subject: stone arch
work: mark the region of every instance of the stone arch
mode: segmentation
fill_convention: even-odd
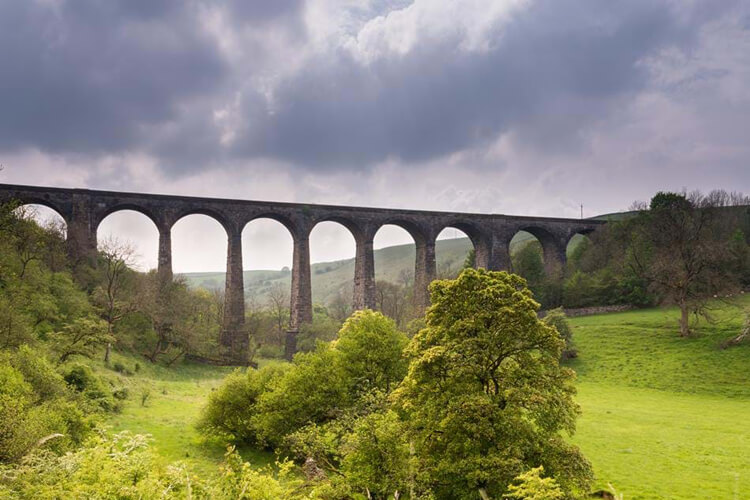
[[[365,236],[365,232],[359,223],[352,219],[340,216],[322,216],[324,217],[319,217],[313,220],[310,226],[310,234],[314,230],[317,225],[324,222],[334,222],[346,228],[355,240],[355,242],[360,240]]]
[[[160,225],[160,221],[155,215],[153,211],[142,205],[131,203],[123,203],[111,206],[100,212],[95,215],[95,219],[92,222],[93,230],[95,234],[102,222],[108,217],[118,212],[127,211],[137,212],[138,213],[145,216],[159,229]]]
[[[399,227],[410,234],[416,245],[428,243],[427,242],[431,239],[426,228],[425,228],[420,224],[405,218],[391,217],[393,218],[387,218],[379,221],[373,232],[373,238],[383,226],[390,225]],[[434,236],[431,241],[434,242]]]
[[[222,255],[220,263],[224,261],[223,256],[227,255],[233,235],[239,236],[216,217],[201,210],[197,210],[187,213],[183,213],[168,225],[173,247],[172,258],[176,270],[185,270],[184,255],[188,253],[194,254],[199,251],[200,247],[208,247],[210,243],[218,242],[219,249],[209,249],[212,255]],[[193,237],[187,242],[188,233],[183,234],[182,224],[188,223],[194,216],[199,216],[194,221],[203,226],[202,230],[209,232],[201,234],[200,238]],[[217,263],[215,269],[201,269],[200,271],[222,273],[221,264]],[[188,272],[199,271],[197,268]],[[179,247],[183,251],[176,251]],[[223,235],[218,231],[223,230]]]
[[[414,312],[419,315],[429,304],[428,286],[435,277],[436,272],[435,249],[435,241],[436,235],[431,228],[410,219],[393,217],[380,221],[373,235],[373,239],[382,228],[387,225],[396,226],[406,231],[414,242],[415,248],[415,257],[413,271],[413,300]],[[405,284],[408,279],[404,279]]]
[[[474,267],[477,268],[481,267],[485,268],[489,268],[491,247],[491,238],[485,234],[477,225],[469,221],[459,219],[454,221],[449,221],[440,225],[440,229],[436,232],[436,238],[440,239],[440,235],[445,231],[451,229],[455,229],[462,232],[470,241],[475,254],[475,262]]]
[[[70,224],[70,213],[62,208],[63,207],[42,196],[25,196],[17,200],[20,207],[31,205],[38,205],[49,209],[56,213],[65,222],[66,226]]]
[[[217,210],[203,207],[196,207],[180,211],[173,219],[167,223],[170,229],[176,224],[186,217],[193,215],[200,215],[208,217],[215,220],[217,222],[224,228],[228,236],[239,232],[240,228],[235,226],[225,214]]]
[[[254,221],[261,219],[269,219],[277,222],[284,226],[289,232],[293,239],[297,236],[298,228],[296,224],[289,218],[280,214],[272,212],[262,212],[260,213],[254,214],[240,224],[239,231],[242,233],[248,225]]]
[[[580,245],[592,245],[592,240],[588,237],[596,230],[591,227],[582,227],[578,228],[574,227],[570,231],[565,241],[565,251],[566,259],[569,259],[573,256],[577,249],[580,249]]]
[[[67,237],[69,223],[61,211],[56,208],[50,203],[42,203],[34,201],[35,202],[20,202],[19,206],[14,210],[17,215],[23,214],[26,216],[31,216],[38,225],[46,227],[54,227],[58,232],[64,241]],[[57,224],[61,221],[63,223],[59,227]],[[29,210],[33,211],[30,214]]]

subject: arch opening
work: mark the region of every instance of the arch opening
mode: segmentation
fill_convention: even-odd
[[[43,261],[48,268],[54,271],[63,270],[68,262],[66,255],[67,224],[61,214],[55,209],[45,205],[30,203],[15,208],[14,215],[23,222],[14,230],[16,242],[19,246],[18,253],[20,267],[17,272],[22,278],[33,261]]]
[[[293,237],[288,227],[278,220],[265,217],[250,220],[242,230],[242,239],[245,297],[246,325],[250,334],[259,347],[259,355],[268,358],[283,358],[285,341],[290,318],[290,297],[293,248]]]
[[[202,214],[190,214],[179,219],[171,228],[172,256],[173,273],[183,275],[191,285],[198,286],[212,290],[216,289],[223,290],[225,286],[227,263],[228,233],[218,219]]]
[[[544,252],[542,243],[539,238],[529,231],[521,230],[516,233],[510,241],[509,248],[511,259],[511,268],[513,272],[520,275],[530,281],[541,281],[544,277]]]
[[[587,257],[593,243],[592,239],[589,236],[590,232],[577,232],[569,239],[565,249],[566,259],[566,275],[571,274],[578,270],[583,270],[591,265],[590,261]]]
[[[457,227],[449,226],[443,229],[438,235],[436,239],[436,279],[454,279],[461,271],[465,267],[476,267],[476,249],[474,243],[467,233]]]
[[[559,248],[552,234],[543,229],[537,228],[523,228],[514,235],[510,242],[511,270],[526,279],[529,287],[534,294],[536,300],[546,309],[560,306],[562,298],[562,283],[565,261],[564,248]]]
[[[64,240],[67,235],[67,224],[61,213],[54,208],[48,205],[36,203],[26,203],[15,209],[15,215],[21,218],[32,220],[41,227],[58,234]]]
[[[144,272],[157,268],[158,262],[158,255],[159,235],[157,227],[151,218],[141,212],[130,209],[115,210],[102,219],[97,228],[97,246],[99,250],[106,249],[121,255],[134,269]]]
[[[385,224],[379,228],[374,237],[375,293],[375,308],[393,319],[400,327],[404,327],[409,321],[415,317],[415,308],[413,307],[414,295],[416,251],[416,240],[410,231],[398,224]]]
[[[354,233],[340,221],[327,220],[316,223],[309,235],[311,271],[311,281],[313,304],[324,307],[328,315],[338,321],[342,321],[351,314],[354,280],[354,270],[356,251],[356,242]],[[317,315],[324,313],[318,308]],[[314,307],[314,316],[316,312]]]

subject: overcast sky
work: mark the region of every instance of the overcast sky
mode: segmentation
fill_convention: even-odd
[[[659,190],[722,188],[750,192],[750,1],[631,0],[324,0],[224,1],[202,0],[5,0],[0,3],[0,123],[0,182],[252,199],[534,215],[577,217],[583,203],[585,216],[621,210]],[[218,225],[194,215],[174,228],[175,271],[223,270],[227,242]],[[249,225],[245,237],[245,268],[278,268],[291,263],[291,239],[281,226],[262,221]],[[118,213],[105,221],[100,232],[134,241],[147,268],[156,261],[156,230],[141,216]],[[314,262],[353,256],[353,239],[330,222],[314,231],[311,243]],[[376,246],[407,241],[397,230],[379,232]]]

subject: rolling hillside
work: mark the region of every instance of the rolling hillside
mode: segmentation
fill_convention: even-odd
[[[354,273],[354,258],[336,261],[315,263],[311,265],[312,290],[313,302],[317,304],[329,304],[340,292],[350,297]],[[397,282],[402,272],[413,273],[415,258],[415,245],[406,244],[374,250],[376,280]],[[260,304],[265,304],[272,287],[279,282],[287,291],[291,285],[291,273],[287,270],[245,270],[244,281],[247,298],[251,297]],[[456,275],[463,265],[465,259],[472,246],[468,238],[437,240],[436,248],[438,275],[447,276]],[[223,289],[225,285],[225,273],[208,272],[206,273],[188,273],[182,274],[191,286],[209,289]],[[534,237],[528,233],[520,231],[511,242],[511,252],[515,251]]]
[[[354,259],[315,263],[311,267],[313,303],[326,304],[333,300],[340,291],[349,295],[353,283],[354,269]],[[407,244],[379,249],[374,251],[375,259],[376,280],[397,281],[402,271],[413,272],[415,257],[415,248],[413,244]],[[290,271],[270,270],[249,270],[244,272],[244,281],[247,296],[264,303],[270,290],[277,283],[281,283],[287,290],[291,285],[291,275]],[[438,240],[436,251],[438,269],[456,273],[462,266],[465,258],[471,247],[470,241],[466,238]],[[190,285],[211,289],[225,287],[225,273],[188,273],[183,275]]]

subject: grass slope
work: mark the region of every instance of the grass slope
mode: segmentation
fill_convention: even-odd
[[[578,401],[583,411],[574,440],[593,463],[599,489],[611,483],[629,499],[664,498],[699,499],[707,498],[750,499],[750,430],[747,419],[750,415],[750,345],[746,344],[725,350],[719,348],[720,343],[738,332],[742,318],[737,308],[724,305],[715,313],[716,323],[699,325],[696,338],[684,339],[677,336],[677,310],[660,309],[576,318],[571,321],[580,357],[570,364],[578,373]],[[743,297],[739,304],[750,305],[750,297]]]
[[[99,364],[98,371],[106,373],[108,377],[117,379],[117,386],[129,387],[130,395],[121,413],[112,416],[107,423],[113,432],[128,430],[134,433],[149,434],[154,438],[152,444],[165,464],[180,461],[189,465],[198,474],[211,475],[217,473],[217,465],[223,460],[227,445],[219,440],[203,438],[196,429],[196,423],[211,391],[220,385],[223,378],[231,372],[232,368],[185,363],[169,368],[151,364],[141,359],[115,354],[112,361],[122,363],[132,371],[136,362],[142,367],[139,372],[129,376],[117,374]],[[243,458],[259,467],[275,463],[275,456],[271,453],[248,449],[239,449]],[[149,394],[144,406],[140,401],[145,390]]]

